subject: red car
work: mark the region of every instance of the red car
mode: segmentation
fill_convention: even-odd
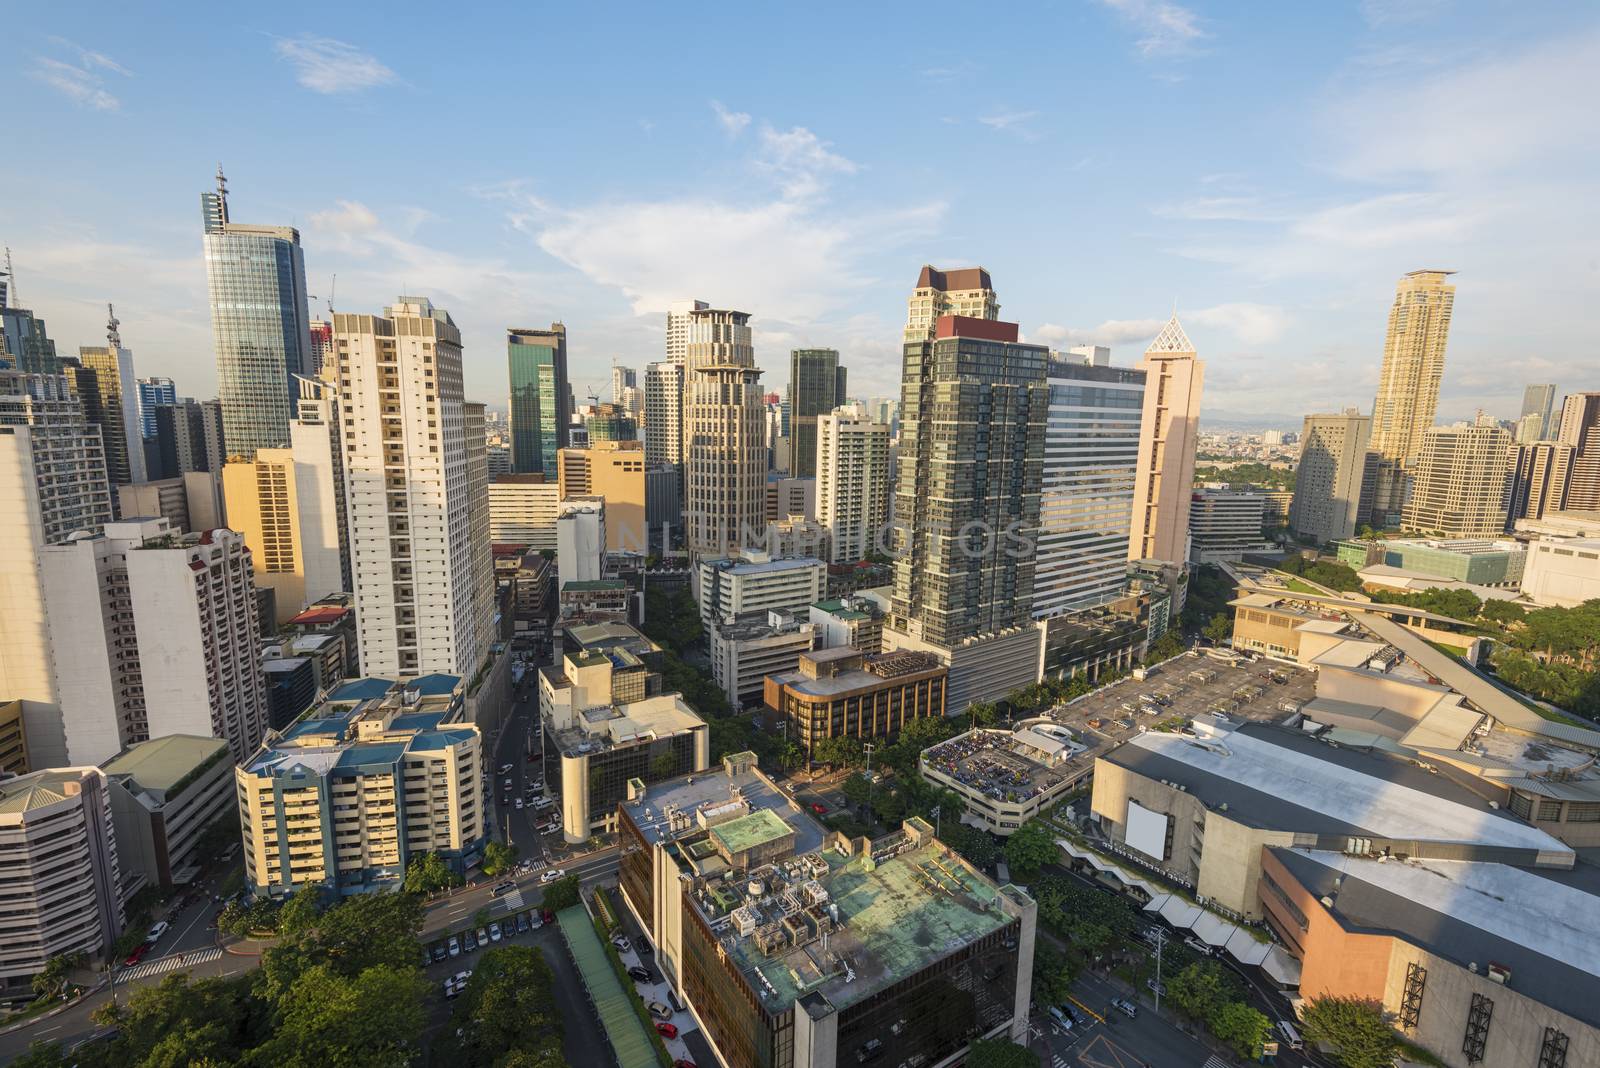
[[[555,923],[555,915],[553,910],[545,909],[547,910],[543,910],[543,919],[545,923]]]
[[[827,814],[828,810],[826,806],[819,802],[813,802],[810,806],[813,812],[819,815]]]
[[[143,943],[135,948],[124,961],[125,966],[132,966],[138,964],[146,954],[150,947],[148,943]]]
[[[656,1022],[655,1027],[658,1033],[667,1039],[676,1038],[678,1034],[678,1030],[674,1024],[663,1022]]]

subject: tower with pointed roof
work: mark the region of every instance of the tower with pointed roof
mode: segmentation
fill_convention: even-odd
[[[1130,559],[1182,564],[1187,558],[1189,515],[1204,368],[1175,313],[1153,341],[1138,366],[1148,373],[1141,417],[1139,454],[1136,467],[1134,512],[1128,552]]]
[[[1425,434],[1434,424],[1456,287],[1447,283],[1454,271],[1427,269],[1409,272],[1399,281],[1389,315],[1380,379],[1374,402],[1370,448],[1380,457],[1379,482],[1374,509],[1384,517],[1374,516],[1375,526],[1400,515],[1409,497]]]

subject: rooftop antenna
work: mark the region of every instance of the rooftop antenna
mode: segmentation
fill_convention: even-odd
[[[7,280],[5,285],[0,285],[0,307],[18,306],[15,289],[14,274],[12,264],[11,251],[7,245],[4,250],[4,270],[0,272],[0,276]],[[6,299],[8,289],[10,298],[10,305]]]
[[[114,357],[121,347],[119,330],[120,322],[114,314],[114,306],[108,302],[107,307],[108,311],[107,334],[108,346],[111,353]]]
[[[331,278],[330,289],[330,293],[327,304],[330,321],[334,313],[334,300],[336,293],[337,274],[333,273]]]
[[[227,205],[227,183],[221,162],[219,162],[216,175],[219,221],[225,224],[229,221]]]

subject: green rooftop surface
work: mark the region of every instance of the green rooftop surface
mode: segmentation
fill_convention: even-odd
[[[712,828],[710,834],[729,854],[737,855],[778,840],[793,833],[792,828],[769,809],[761,808]]]
[[[731,952],[746,972],[758,971],[777,995],[764,1003],[769,1010],[780,1012],[804,993],[817,989],[840,1011],[921,970],[957,949],[1001,929],[1012,920],[1000,907],[1000,889],[943,845],[928,843],[876,864],[870,871],[866,857],[847,858],[829,849],[822,854],[831,869],[820,881],[839,911],[840,925],[830,936],[829,951],[849,960],[855,979],[847,982],[842,966],[826,972],[818,941],[767,958],[751,939],[738,939]]]
[[[854,609],[847,609],[840,600],[826,600],[815,603],[814,607],[826,613],[844,620],[862,620],[871,618],[870,614]]]
[[[601,579],[597,580],[573,580],[563,583],[562,592],[577,591],[605,591],[621,589],[625,589],[627,585],[626,581],[621,579]]]
[[[629,999],[631,995],[623,989],[596,933],[589,913],[579,904],[559,911],[556,917],[620,1068],[659,1068],[654,1049]]]

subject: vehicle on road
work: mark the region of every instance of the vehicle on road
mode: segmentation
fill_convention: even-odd
[[[515,808],[519,810],[523,809],[525,805],[524,799],[518,797],[515,801]]]
[[[512,772],[514,766],[508,763],[501,766],[500,771],[504,776]]]
[[[629,976],[637,982],[645,983],[652,981],[651,973],[645,968],[638,966],[632,966],[627,969]]]
[[[147,944],[153,945],[166,933],[170,926],[168,922],[163,920],[156,923],[151,927],[147,933],[145,940]]]
[[[1186,946],[1198,954],[1205,956],[1210,956],[1213,952],[1213,947],[1196,937],[1192,935],[1185,938],[1183,941]]]
[[[148,952],[150,948],[150,943],[142,943],[131,952],[124,961],[124,966],[130,967],[139,963]]]
[[[1146,984],[1147,988],[1157,995],[1163,997],[1167,995],[1167,990],[1164,983],[1159,983],[1154,978],[1146,979]]]
[[[1048,1010],[1048,1015],[1060,1026],[1067,1029],[1071,1029],[1074,1025],[1071,1017],[1061,1008],[1057,1006],[1051,1006]]]
[[[489,932],[490,940],[496,942],[500,941],[502,937],[502,932],[499,922],[494,922],[489,925]]]
[[[461,951],[461,946],[457,936],[451,936],[448,941],[447,948],[447,952],[449,957],[453,958],[460,955]]]
[[[674,1012],[665,1004],[659,1001],[650,1001],[647,1006],[651,1014],[662,1020],[670,1020]]]
[[[558,880],[564,877],[565,873],[563,869],[557,868],[552,868],[541,874],[540,879],[541,884],[547,884]]]
[[[627,937],[619,935],[612,938],[612,944],[619,952],[624,953],[629,952],[632,947]]]
[[[494,886],[491,892],[492,897],[499,897],[515,889],[516,883],[509,881],[505,881]]]
[[[656,1032],[665,1038],[673,1039],[678,1036],[678,1030],[676,1026],[670,1023],[666,1022],[657,1021],[655,1025]]]
[[[1112,1007],[1130,1018],[1136,1018],[1138,1014],[1138,1007],[1132,1001],[1121,998],[1113,998],[1110,1003]]]
[[[809,806],[813,812],[819,815],[826,815],[829,809],[823,804],[819,802],[814,802]]]
[[[1297,1029],[1288,1020],[1278,1020],[1275,1026],[1285,1045],[1294,1051],[1303,1051],[1304,1043]]]

